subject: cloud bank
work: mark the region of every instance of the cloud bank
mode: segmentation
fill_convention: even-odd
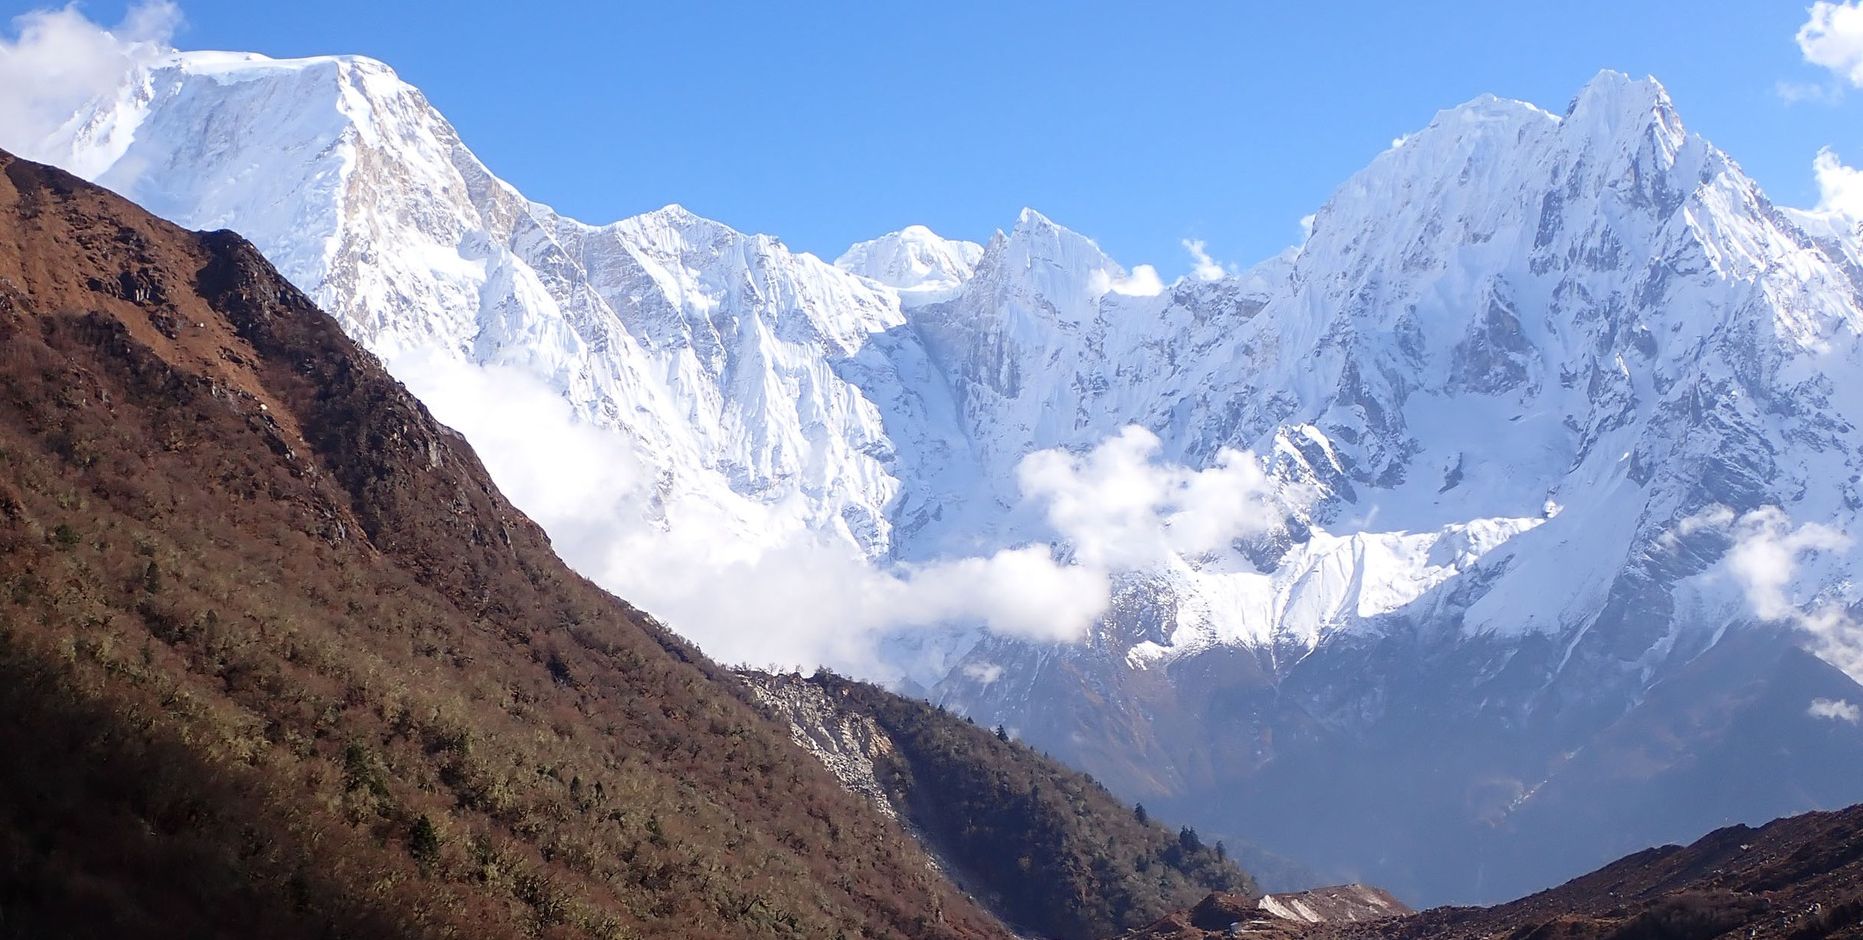
[[[467,437],[502,490],[549,533],[557,552],[582,574],[658,617],[722,661],[787,667],[823,665],[879,679],[896,678],[878,653],[881,641],[905,632],[978,626],[998,635],[1045,643],[1080,642],[1108,606],[1114,577],[1123,571],[1156,563],[1172,552],[1200,554],[1223,550],[1236,539],[1265,532],[1282,520],[1289,498],[1247,453],[1226,449],[1208,470],[1192,470],[1160,461],[1157,436],[1133,426],[1083,454],[1041,450],[1026,457],[1019,468],[1023,495],[1054,530],[1055,544],[1040,542],[922,564],[880,567],[846,544],[799,529],[752,546],[728,535],[746,527],[728,511],[768,512],[756,504],[728,507],[663,501],[652,472],[623,435],[583,425],[560,394],[520,370],[414,354],[391,363],[392,371],[444,421]]]
[[[44,161],[59,155],[44,151],[69,137],[74,113],[86,102],[114,91],[134,69],[170,51],[170,40],[182,21],[178,8],[167,0],[149,0],[132,6],[118,25],[106,29],[85,17],[74,3],[58,9],[32,11],[12,18],[10,33],[0,39],[0,146],[26,158]]]

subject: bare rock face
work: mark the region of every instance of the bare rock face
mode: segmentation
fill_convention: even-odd
[[[1410,914],[1413,910],[1388,892],[1372,886],[1353,884],[1266,895],[1262,898],[1259,905],[1262,910],[1287,920],[1310,924],[1331,923],[1348,923],[1377,920]]]
[[[1115,799],[1094,781],[1011,739],[1004,728],[993,732],[928,704],[823,672],[807,677],[744,670],[739,673],[772,715],[790,723],[795,740],[829,767],[845,785],[899,820],[923,845],[939,871],[1022,935],[1094,940],[1146,922],[1214,890],[1251,901],[1257,897],[1252,880],[1239,869],[1223,847],[1203,843],[1191,828],[1172,829]]]
[[[871,717],[834,705],[826,689],[798,675],[747,674],[748,684],[759,700],[790,726],[793,740],[823,763],[848,790],[868,799],[877,810],[897,820],[901,814],[876,774],[875,759],[883,760],[895,751],[891,740]]]

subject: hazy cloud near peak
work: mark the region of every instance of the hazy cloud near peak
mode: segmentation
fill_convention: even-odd
[[[727,513],[740,510],[757,522],[770,509],[748,501],[724,509],[694,501],[666,505],[658,500],[652,474],[623,435],[581,424],[560,394],[521,370],[416,354],[395,360],[391,369],[440,419],[466,436],[506,495],[548,532],[558,553],[579,572],[653,614],[725,662],[785,666],[827,665],[872,678],[893,679],[878,653],[882,640],[909,631],[975,625],[1001,636],[1046,643],[1079,642],[1106,610],[1117,573],[1159,561],[1171,552],[1208,553],[1280,523],[1290,493],[1270,480],[1253,455],[1226,449],[1210,469],[1193,470],[1159,460],[1159,439],[1133,426],[1080,454],[1039,450],[1021,461],[1023,498],[1043,510],[1060,548],[1041,541],[915,565],[878,566],[848,545],[795,527],[747,545],[733,539],[746,525]]]
[[[35,10],[12,18],[8,34],[0,37],[0,126],[0,146],[24,157],[45,162],[62,155],[44,150],[68,138],[68,128],[78,108],[93,99],[111,92],[136,68],[170,51],[173,34],[183,21],[178,7],[167,0],[148,0],[131,6],[120,23],[107,28],[88,19],[75,3],[56,9]]]
[[[1096,294],[1114,293],[1129,296],[1155,296],[1163,292],[1165,285],[1154,265],[1138,264],[1124,278],[1117,278],[1104,271],[1095,271],[1090,279],[1090,287]]]
[[[1135,570],[1157,565],[1175,554],[1195,556],[1226,549],[1234,541],[1264,534],[1282,522],[1288,509],[1300,503],[1307,494],[1271,479],[1255,456],[1225,447],[1210,468],[1195,470],[1160,460],[1161,441],[1154,433],[1132,424],[1080,455],[1061,450],[1038,451],[1025,457],[1018,466],[1018,483],[1024,498],[1043,507],[1047,520],[1082,565],[1109,571]]]
[[[1782,508],[1768,505],[1739,515],[1724,505],[1714,505],[1680,522],[1672,535],[1684,537],[1706,530],[1724,533],[1732,542],[1721,562],[1721,571],[1738,585],[1751,613],[1762,620],[1792,624],[1807,636],[1811,651],[1863,682],[1863,628],[1841,603],[1830,599],[1801,599],[1791,596],[1804,566],[1819,556],[1847,553],[1854,544],[1848,533],[1821,523],[1796,524]]]
[[[1743,588],[1755,614],[1767,620],[1786,619],[1799,613],[1800,608],[1787,593],[1804,556],[1813,553],[1847,550],[1852,543],[1850,538],[1838,529],[1817,523],[1794,524],[1788,515],[1779,507],[1767,506],[1749,512],[1731,521],[1731,532],[1734,541],[1724,561]]]

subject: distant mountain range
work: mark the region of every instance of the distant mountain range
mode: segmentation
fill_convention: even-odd
[[[1555,882],[1623,853],[1711,828],[1863,799],[1856,582],[1842,553],[1863,502],[1863,271],[1855,220],[1775,207],[1730,158],[1687,130],[1660,84],[1603,72],[1560,113],[1488,96],[1444,112],[1349,179],[1315,215],[1305,241],[1245,272],[1164,283],[1031,210],[982,246],[911,228],[855,246],[833,264],[670,207],[602,227],[566,219],[494,177],[420,93],[372,60],[178,53],[138,72],[38,149],[190,228],[234,228],[473,440],[535,450],[612,499],[532,509],[572,562],[730,658],[757,660],[793,613],[851,584],[847,633],[816,648],[1056,754],[1166,815],[1425,902],[1498,900]],[[557,397],[597,442],[571,449],[548,423],[476,408],[454,379],[461,371]],[[1007,614],[1019,584],[1035,597],[1058,569],[1062,588]],[[867,572],[938,572],[909,590]],[[740,605],[716,588],[718,574],[743,573]],[[758,564],[799,556],[803,563],[757,581]]]

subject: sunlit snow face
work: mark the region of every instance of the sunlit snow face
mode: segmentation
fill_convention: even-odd
[[[1478,98],[1405,138],[1337,192],[1287,255],[1233,276],[1191,240],[1192,275],[1168,286],[1149,265],[1119,266],[1090,240],[1029,209],[985,248],[915,227],[853,247],[834,267],[672,207],[607,226],[586,226],[528,201],[481,166],[427,101],[378,62],[181,53],[158,102],[109,92],[86,157],[117,158],[105,174],[164,168],[152,205],[189,225],[240,228],[374,351],[386,355],[485,451],[501,479],[579,564],[732,658],[861,661],[880,671],[871,640],[932,621],[958,621],[1045,643],[1080,638],[1127,574],[1141,573],[1173,596],[1175,638],[1250,643],[1318,637],[1409,608],[1475,566],[1519,556],[1462,621],[1470,629],[1559,630],[1609,588],[1609,559],[1643,536],[1629,478],[1654,434],[1645,409],[1687,383],[1703,345],[1748,309],[1727,302],[1726,278],[1756,278],[1778,324],[1838,352],[1850,301],[1812,287],[1844,278],[1771,218],[1751,214],[1752,187],[1704,144],[1685,135],[1658,85],[1605,74],[1561,117],[1519,102]],[[1324,495],[1326,514],[1295,543],[1241,561],[1229,550]],[[784,612],[725,607],[706,584],[727,568]],[[1536,620],[1516,612],[1546,589],[1516,573],[1560,570],[1564,606]],[[424,375],[420,355],[487,366],[491,379]],[[1654,259],[1688,262],[1662,286],[1637,280]],[[1675,198],[1693,199],[1683,225],[1669,225]],[[1273,486],[1249,448],[1278,462]],[[182,174],[203,153],[220,162]]]

